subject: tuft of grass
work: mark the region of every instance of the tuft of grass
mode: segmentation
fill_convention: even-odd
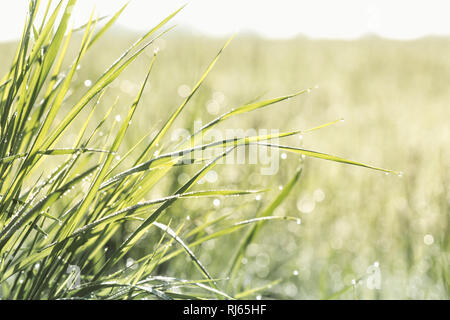
[[[301,176],[301,167],[294,173],[285,187],[267,208],[258,212],[254,218],[234,222],[225,214],[210,220],[206,219],[189,231],[176,217],[162,217],[180,200],[188,207],[193,199],[225,197],[240,199],[266,190],[235,189],[193,190],[197,182],[231,151],[253,144],[258,144],[303,155],[387,172],[391,171],[315,151],[273,144],[269,141],[306,132],[302,130],[218,141],[195,146],[195,136],[202,135],[224,121],[300,95],[308,90],[277,98],[247,104],[225,113],[177,146],[166,143],[168,132],[201,86],[232,39],[228,40],[218,52],[189,94],[143,149],[137,148],[152,132],[148,132],[115,164],[116,156],[142,103],[142,97],[158,59],[156,51],[151,57],[139,91],[119,127],[107,127],[114,105],[110,108],[99,123],[94,122],[106,90],[153,42],[170,30],[166,25],[182,8],[169,15],[127,49],[85,92],[73,86],[76,70],[85,59],[87,53],[119,17],[125,8],[121,9],[100,28],[93,12],[88,22],[78,29],[70,29],[69,22],[75,0],[61,1],[52,12],[46,6],[43,22],[36,21],[40,1],[32,0],[22,36],[9,70],[0,81],[0,279],[2,299],[17,299],[231,299],[251,296],[267,287],[248,289],[242,287],[236,276],[246,249],[254,240],[264,224],[276,221],[298,221],[296,216],[274,216],[274,210],[282,203]],[[223,279],[211,274],[193,249],[213,239],[218,239],[234,233],[242,238],[229,267],[229,277]],[[201,167],[184,184],[171,194],[148,200],[147,195],[158,187],[158,183],[181,166]],[[183,279],[164,274],[164,267],[182,253],[197,270],[198,279]],[[66,69],[68,50],[74,32],[82,32],[77,54]],[[210,149],[220,147],[227,151],[214,158],[204,159],[192,158],[193,151]],[[58,146],[68,132],[78,133],[72,145]],[[62,157],[62,164],[49,172],[49,158]],[[73,105],[67,105],[70,91],[77,91],[79,97]],[[78,129],[75,124],[89,107],[93,108]],[[129,261],[140,246],[145,242],[145,253]],[[106,141],[100,139],[100,128],[109,132]],[[203,231],[213,226],[215,231],[207,234]],[[121,165],[129,162],[133,164],[124,170]],[[249,227],[248,232],[242,236],[240,231]],[[181,161],[190,155],[192,162]],[[313,129],[324,128],[328,123]]]

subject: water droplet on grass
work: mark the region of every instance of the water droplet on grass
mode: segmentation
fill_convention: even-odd
[[[92,81],[90,80],[86,80],[85,79],[84,84],[86,87],[90,87],[92,85]]]

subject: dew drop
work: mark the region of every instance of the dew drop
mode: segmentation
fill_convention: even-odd
[[[217,101],[219,103],[223,103],[225,99],[225,95],[221,92],[219,91],[217,91],[213,93],[213,99]]]
[[[210,183],[213,183],[217,181],[218,179],[218,175],[216,171],[212,170],[208,172],[205,176],[206,181]]]
[[[128,258],[126,262],[126,267],[129,268],[132,266],[133,266],[134,262],[135,262],[132,258]]]
[[[325,193],[320,189],[316,189],[313,194],[314,201],[318,202],[322,202],[325,198]]]
[[[189,179],[189,175],[186,173],[180,173],[182,174],[178,175],[177,180],[179,184],[183,184],[187,182]]]
[[[425,244],[430,246],[431,245],[434,243],[434,237],[430,234],[428,234],[424,236],[424,242]]]
[[[191,88],[187,85],[183,84],[178,87],[177,92],[180,97],[184,98],[188,97],[191,91]]]
[[[90,87],[92,85],[92,81],[90,80],[86,80],[85,79],[84,84],[86,87]]]
[[[316,203],[315,202],[313,198],[308,196],[298,200],[297,204],[297,208],[300,212],[305,213],[310,213],[314,211]]]
[[[213,115],[217,115],[219,113],[220,109],[220,104],[215,100],[211,100],[207,102],[206,107],[207,110],[209,114]]]

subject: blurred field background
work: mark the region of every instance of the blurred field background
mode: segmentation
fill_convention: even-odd
[[[427,38],[411,41],[397,41],[368,37],[353,41],[335,40],[313,40],[301,37],[288,40],[270,40],[247,34],[238,34],[174,127],[191,129],[195,120],[201,119],[204,124],[220,114],[254,99],[276,97],[317,85],[311,92],[224,124],[221,127],[289,130],[306,129],[343,117],[345,121],[324,129],[287,140],[286,144],[303,147],[403,172],[402,177],[315,159],[307,159],[299,184],[277,210],[276,215],[298,216],[303,223],[277,221],[266,224],[256,240],[249,248],[241,272],[242,288],[259,287],[278,279],[282,281],[264,290],[261,298],[292,299],[445,299],[449,299],[450,155],[450,128],[449,124],[450,38]],[[154,49],[158,47],[160,51],[150,82],[120,152],[124,153],[144,134],[158,129],[182,100],[183,90],[193,86],[226,39],[211,38],[176,29],[156,43],[109,88],[97,115],[99,122],[116,97],[120,97],[115,112],[123,118],[139,87]],[[175,218],[173,226],[184,224],[183,237],[199,223],[229,213],[235,218],[251,218],[271,201],[293,175],[299,163],[298,155],[282,155],[279,172],[272,176],[262,176],[257,165],[220,165],[205,183],[208,188],[233,188],[272,189],[260,197],[251,196],[237,199],[179,201],[163,219]],[[95,80],[138,36],[115,28],[90,51],[77,74],[77,85],[73,93],[74,99],[86,90],[89,80]],[[226,277],[226,269],[243,232],[193,248],[196,254],[215,278]],[[161,274],[195,278],[199,271],[182,256],[158,269]],[[180,169],[158,185],[159,196],[166,194],[184,182],[185,173]],[[359,278],[367,275],[367,269],[374,264],[380,266],[381,289],[368,289],[365,277],[358,283]],[[0,44],[0,72],[4,74],[15,48],[15,44]],[[64,140],[72,141],[78,132],[75,124]],[[70,108],[70,98],[64,108]]]

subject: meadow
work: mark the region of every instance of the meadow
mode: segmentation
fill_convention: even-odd
[[[56,267],[52,256],[32,259],[33,251],[15,253],[19,263],[9,265],[8,257],[18,243],[42,249],[61,236],[55,229],[69,210],[91,187],[83,187],[52,205],[39,228],[23,231],[13,243],[1,242],[10,251],[1,251],[0,264],[3,298],[61,298],[66,296],[97,298],[193,298],[226,297],[260,299],[449,299],[450,199],[450,128],[449,124],[450,38],[426,38],[410,41],[393,41],[370,36],[356,40],[315,40],[301,37],[285,40],[272,40],[245,33],[237,34],[161,141],[161,150],[178,142],[173,134],[179,127],[191,131],[198,120],[205,124],[226,112],[251,102],[284,96],[310,88],[307,92],[219,124],[216,128],[274,129],[284,132],[308,129],[343,118],[334,124],[317,130],[280,139],[280,144],[326,153],[395,171],[388,174],[367,168],[334,162],[280,150],[279,169],[274,175],[261,175],[259,165],[239,164],[218,164],[201,179],[195,180],[191,191],[206,190],[249,190],[229,197],[219,192],[174,201],[157,220],[160,224],[124,255],[109,255],[121,246],[148,216],[148,210],[105,227],[106,234],[96,229],[88,240],[62,244],[63,267]],[[227,39],[214,38],[175,28],[152,43],[101,95],[100,104],[94,98],[69,125],[53,148],[72,148],[81,133],[95,132],[87,147],[104,150],[124,121],[131,120],[116,153],[110,158],[108,153],[90,154],[80,160],[79,168],[87,168],[90,163],[111,160],[107,178],[151,157],[145,149],[170,116],[189,94]],[[113,27],[89,49],[75,72],[70,89],[48,130],[50,134],[109,66],[141,35]],[[94,205],[84,207],[100,217],[138,201],[162,198],[177,192],[203,167],[202,163],[172,167],[154,181],[145,180],[143,193],[137,187],[139,179],[131,180],[137,189],[118,189],[124,197],[112,197],[102,204],[102,190],[92,195]],[[48,155],[36,170],[27,175],[22,192],[79,154]],[[81,284],[91,282],[99,286],[66,289],[67,266],[77,265],[81,260]],[[0,76],[9,71],[18,43],[0,44]],[[68,47],[62,70],[68,68],[77,54],[83,33],[78,33]],[[126,118],[152,62],[151,74],[132,119]],[[235,230],[233,224],[261,217],[261,212],[280,218],[252,223]],[[121,269],[127,270],[114,286],[95,283],[100,272],[110,283]],[[255,233],[234,265],[233,260],[250,229]],[[143,289],[135,284],[144,274],[159,284]],[[84,251],[77,257],[76,245],[96,249],[87,259]],[[13,271],[27,258],[34,263],[16,275]],[[69,180],[69,176],[43,192],[49,194]],[[0,227],[8,226],[9,213],[4,211]],[[59,270],[54,277],[41,277],[39,273],[50,274],[52,270]],[[18,168],[2,171],[2,179]],[[1,193],[6,195],[8,184],[2,182]],[[126,292],[121,291],[131,282],[134,286]],[[88,225],[93,219],[80,216]],[[83,182],[90,185],[89,174]],[[96,214],[96,206],[104,208]],[[26,236],[34,241],[27,244]]]

